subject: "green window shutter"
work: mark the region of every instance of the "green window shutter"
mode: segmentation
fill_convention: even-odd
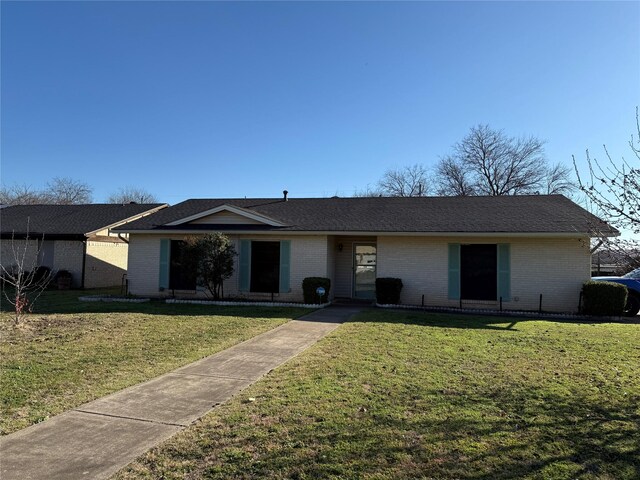
[[[159,284],[159,290],[165,290],[169,288],[170,259],[171,242],[170,239],[160,239],[160,253]]]
[[[498,262],[497,268],[498,272],[498,297],[502,297],[502,301],[510,301],[511,294],[510,285],[510,244],[498,244],[498,256],[497,254]]]
[[[280,258],[279,293],[285,293],[290,291],[290,261],[291,241],[285,240],[280,242]]]
[[[247,293],[250,289],[251,265],[251,240],[240,240],[239,263],[239,290]]]
[[[448,244],[448,298],[451,300],[460,300],[460,244]]]

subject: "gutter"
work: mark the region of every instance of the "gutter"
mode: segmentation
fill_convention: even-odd
[[[152,230],[118,230],[121,232],[130,234],[151,235],[171,235],[176,236],[188,234],[202,234],[210,232],[220,232],[225,234],[258,236],[259,235],[282,236],[286,235],[295,236],[316,236],[320,235],[335,236],[382,236],[405,237],[498,237],[521,238],[572,238],[590,236],[589,232],[465,232],[388,232],[366,231],[302,231],[280,230],[228,230],[214,229],[208,230],[170,229],[164,230],[160,229]]]

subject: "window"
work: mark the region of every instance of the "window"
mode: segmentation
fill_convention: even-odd
[[[251,251],[251,282],[250,291],[255,292],[270,293],[279,292],[280,266],[280,242],[253,241]]]
[[[194,259],[189,254],[185,242],[180,240],[172,240],[170,250],[169,288],[173,290],[196,290],[196,267]]]
[[[495,244],[478,244],[462,245],[458,243],[450,243],[448,247],[448,262],[449,266],[448,279],[448,298],[452,300],[479,300],[496,301],[499,297],[503,301],[511,301],[511,251],[510,244],[505,243]]]
[[[266,241],[242,239],[239,246],[239,290],[245,292],[268,293],[285,293],[290,291],[291,240]]]
[[[461,245],[460,252],[460,278],[461,298],[471,300],[488,300],[495,301],[497,298],[497,244],[472,244],[470,245]]]

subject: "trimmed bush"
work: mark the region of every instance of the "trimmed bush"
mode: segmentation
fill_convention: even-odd
[[[614,282],[598,281],[587,281],[583,287],[583,313],[588,315],[603,316],[621,316],[627,300],[628,291],[626,286]]]
[[[304,300],[304,304],[315,304],[324,303],[328,302],[331,283],[330,278],[318,277],[308,277],[303,280],[302,285]],[[322,287],[326,290],[321,300],[316,292],[318,287]]]
[[[402,280],[398,278],[376,278],[376,300],[378,304],[400,304],[400,296],[403,285]]]

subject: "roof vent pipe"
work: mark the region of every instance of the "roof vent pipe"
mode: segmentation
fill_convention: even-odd
[[[287,190],[283,190],[283,198],[285,202],[288,201],[288,192]]]

